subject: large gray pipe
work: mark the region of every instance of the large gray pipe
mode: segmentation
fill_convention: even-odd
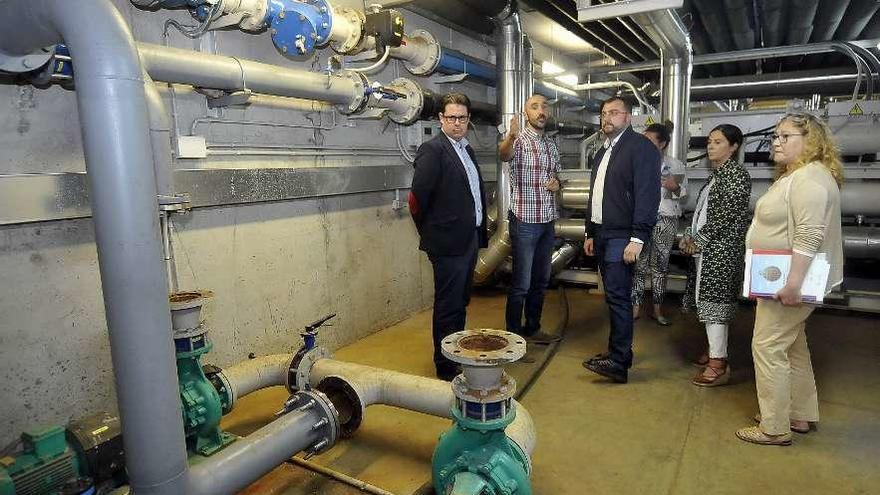
[[[126,458],[127,474],[135,494],[185,494],[187,462],[165,277],[160,240],[149,121],[142,70],[134,40],[121,14],[109,0],[78,2],[63,0],[8,0],[0,3],[0,52],[10,56],[20,56],[57,43],[66,43],[77,62],[75,81],[85,159],[91,191],[92,213]]]
[[[186,494],[220,495],[235,494],[298,452],[305,451],[325,441],[323,448],[335,443],[338,427],[338,416],[328,399],[311,391],[310,396],[302,396],[298,407],[244,438],[238,440],[204,462],[194,465],[190,471],[189,484]],[[309,397],[313,402],[309,405]]]
[[[240,58],[166,47],[147,43],[138,43],[137,47],[146,70],[155,80],[188,84],[199,87],[232,91],[247,89],[260,93],[330,102],[345,107],[347,114],[355,110],[365,102],[365,80],[355,73],[345,71],[330,75],[298,69],[286,68]]]
[[[852,93],[858,75],[850,69],[819,69],[817,70],[793,71],[784,73],[741,76],[733,76],[695,80],[692,85],[691,100],[696,101],[725,100],[733,98],[762,97],[775,97],[820,94],[843,95]]]
[[[520,118],[520,128],[524,126],[523,117],[523,107],[527,98],[532,94],[532,47],[527,37],[523,34],[518,14],[513,13],[499,21],[496,31],[497,37],[496,68],[498,77],[497,96],[502,128],[508,126],[512,117]],[[509,232],[508,212],[510,207],[510,183],[509,164],[499,160],[496,175],[496,204],[497,208],[495,233],[490,240],[488,248],[480,252],[474,274],[474,282],[479,283],[485,282],[511,251]]]
[[[690,84],[692,68],[692,48],[690,39],[678,15],[672,9],[641,14],[633,17],[648,35],[661,48],[662,64],[661,118],[672,122],[674,126],[667,152],[671,156],[683,162],[687,159],[690,92]]]

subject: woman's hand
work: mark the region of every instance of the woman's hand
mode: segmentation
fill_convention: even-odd
[[[696,244],[694,242],[692,238],[688,236],[684,236],[681,240],[679,244],[679,248],[684,254],[688,255],[692,255],[697,252]]]
[[[796,306],[801,304],[801,293],[800,288],[786,284],[783,288],[778,291],[774,297],[778,301],[785,306]]]

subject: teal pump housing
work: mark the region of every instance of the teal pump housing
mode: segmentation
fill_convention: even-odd
[[[436,493],[446,493],[446,487],[452,487],[451,494],[460,495],[499,495],[503,494],[532,495],[529,477],[529,459],[517,444],[507,437],[504,430],[515,418],[515,409],[511,409],[505,417],[496,420],[485,422],[461,416],[460,412],[454,408],[455,423],[453,427],[441,435],[432,460],[434,485]]]
[[[201,363],[201,356],[212,350],[212,345],[207,336],[208,328],[201,320],[201,309],[206,300],[213,297],[213,292],[206,290],[184,292],[176,292],[169,295],[181,404],[187,447],[191,453],[208,456],[217,452],[227,445],[235,441],[237,437],[221,430],[219,425],[223,414],[228,411],[229,397],[221,397],[214,385],[206,376]]]
[[[440,347],[446,357],[462,365],[463,372],[454,378],[451,384],[455,398],[451,410],[454,420],[453,427],[441,435],[432,460],[433,485],[436,493],[446,495],[532,495],[532,490],[529,478],[531,467],[529,457],[505,432],[505,428],[515,420],[516,412],[513,396],[516,389],[515,380],[505,373],[500,365],[517,360],[525,354],[525,343],[521,337],[505,331],[484,329],[457,332],[444,339]]]

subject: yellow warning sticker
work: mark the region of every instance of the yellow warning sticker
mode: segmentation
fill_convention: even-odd
[[[858,103],[856,103],[849,112],[849,116],[863,116],[864,112],[861,108]]]
[[[652,125],[656,123],[652,117],[650,116],[649,115],[645,122],[646,125],[648,126]]]

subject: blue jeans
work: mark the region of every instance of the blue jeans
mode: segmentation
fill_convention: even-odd
[[[608,350],[613,361],[626,369],[632,366],[633,355],[632,348],[634,328],[631,296],[633,277],[633,264],[626,264],[623,259],[623,252],[630,239],[618,238],[604,238],[599,227],[594,237],[594,249],[603,281],[606,301],[610,315],[610,329]]]
[[[507,330],[524,336],[532,335],[539,331],[545,291],[549,283],[551,272],[551,260],[555,239],[554,222],[540,223],[528,223],[520,221],[512,212],[508,212],[513,261],[513,274],[506,305],[506,320]],[[525,324],[522,323],[523,311],[525,315]]]

